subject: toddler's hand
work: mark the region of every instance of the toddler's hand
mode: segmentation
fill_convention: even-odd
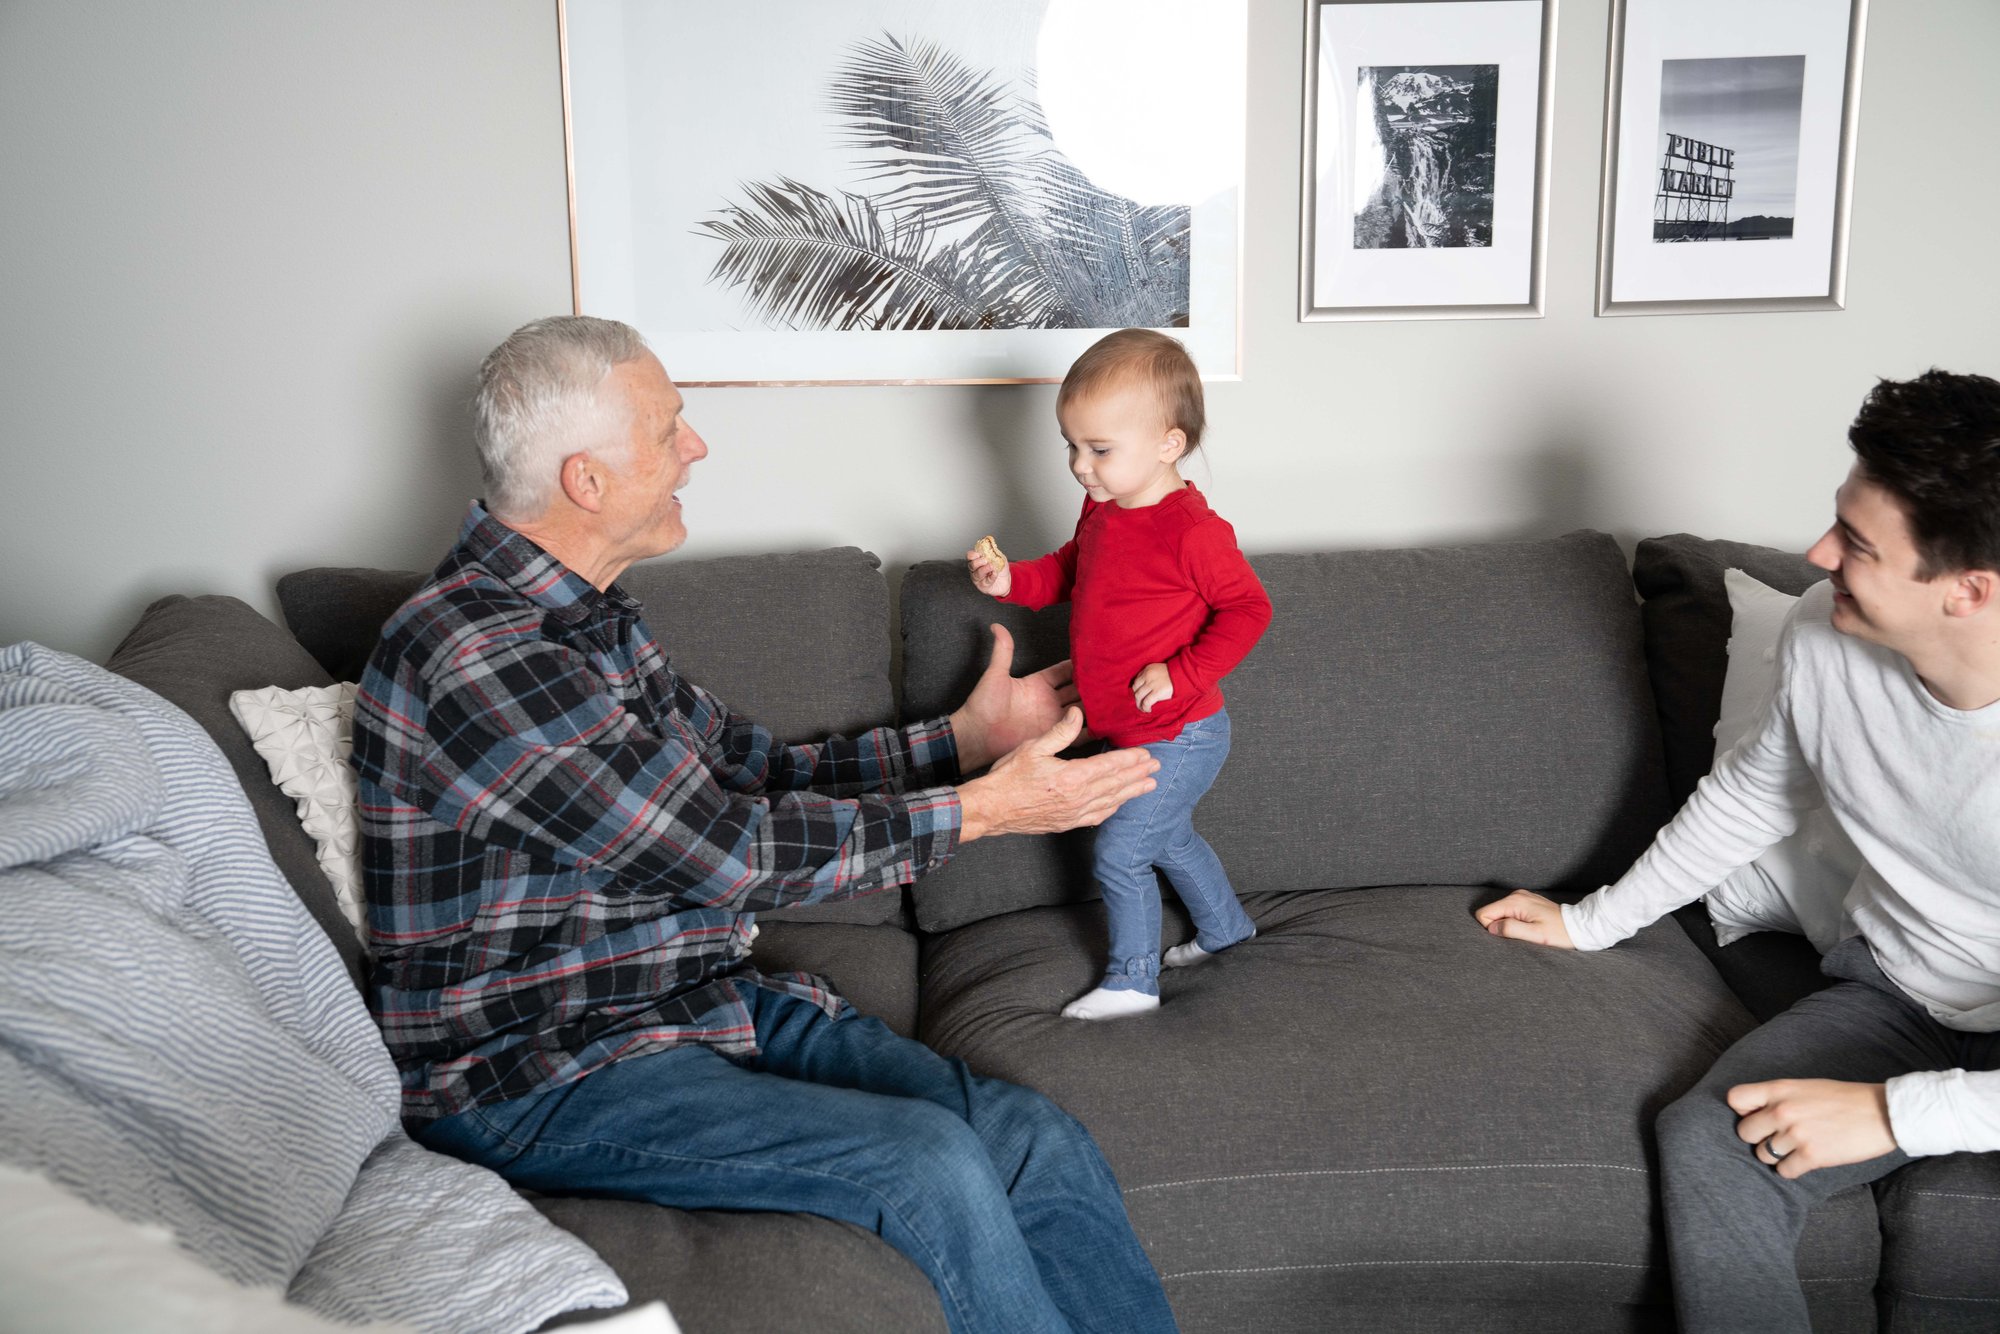
[[[1149,712],[1156,703],[1170,699],[1174,693],[1171,677],[1164,663],[1154,663],[1147,666],[1133,679],[1131,686],[1136,704],[1141,711]]]
[[[1004,598],[1011,590],[1011,574],[1007,560],[989,536],[966,553],[970,575],[975,585],[980,591],[996,598]]]

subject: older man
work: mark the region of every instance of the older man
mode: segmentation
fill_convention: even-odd
[[[678,675],[616,579],[632,562],[677,548],[687,536],[678,493],[707,449],[666,372],[630,327],[588,318],[550,318],[515,331],[481,366],[475,430],[488,493],[431,579],[390,619],[358,693],[355,741],[374,964],[370,1000],[402,1075],[405,1118],[417,1139],[542,1191],[626,1196],[678,1207],[812,1212],[874,1229],[929,1274],[954,1331],[1158,1330],[1173,1325],[1158,1279],[1132,1233],[1114,1179],[1086,1131],[1037,1093],[973,1073],[865,1018],[808,975],[760,976],[748,962],[755,910],[856,896],[913,881],[975,838],[1093,824],[1153,783],[1144,750],[1060,761],[1082,725],[1065,667],[1014,680],[1003,630],[975,692],[953,716],[813,746],[784,746]]]
[[[1879,1178],[1918,1156],[2000,1150],[2000,611],[2000,382],[1933,371],[1910,381],[1879,383],[1849,429],[1857,461],[1835,497],[1835,521],[1807,554],[1830,577],[1799,601],[1781,641],[1777,691],[1748,735],[1723,758],[1649,850],[1617,883],[1567,907],[1523,890],[1479,910],[1478,921],[1494,934],[1560,947],[1604,949],[1708,890],[1794,829],[1801,813],[1824,803],[1868,863],[1844,901],[1848,937],[1826,956],[1822,971],[1837,980],[1741,1040],[1658,1121],[1670,1263],[1683,1330],[1805,1331],[1810,1327],[1794,1258],[1809,1208],[1839,1191]]]

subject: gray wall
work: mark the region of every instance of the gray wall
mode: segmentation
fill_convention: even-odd
[[[522,320],[568,308],[567,248],[554,9],[549,0],[315,4],[0,0],[0,555],[10,578],[0,605],[0,644],[25,637],[101,659],[149,599],[169,591],[231,592],[267,609],[274,575],[305,564],[431,565],[476,487],[461,405],[481,353]],[[2000,194],[1986,142],[2000,123],[2000,5],[1991,0],[1876,0],[1868,40],[1846,312],[1595,320],[1592,301],[1608,0],[1561,0],[1547,319],[1302,325],[1295,319],[1303,5],[1297,0],[1253,0],[1244,380],[1211,388],[1211,462],[1194,473],[1252,550],[1464,540],[1598,526],[1626,539],[1678,530],[1801,546],[1817,534],[1846,463],[1842,430],[1872,379],[1942,366],[2000,373],[2000,249],[1990,236]],[[877,550],[891,567],[955,553],[986,530],[1026,554],[1063,537],[1078,500],[1060,464],[1050,388],[697,389],[689,413],[715,447],[686,497],[693,555],[851,543]],[[1708,394],[1701,416],[1685,406],[1689,383]]]

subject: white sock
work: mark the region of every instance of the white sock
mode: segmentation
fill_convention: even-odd
[[[1162,966],[1172,968],[1183,967],[1197,964],[1213,956],[1213,952],[1205,950],[1194,940],[1181,945],[1172,947],[1165,951],[1162,957]],[[1235,943],[1240,944],[1255,937],[1256,933],[1253,929],[1251,935]]]
[[[1061,1015],[1068,1019],[1097,1020],[1128,1016],[1145,1012],[1158,1008],[1162,1002],[1157,995],[1151,995],[1132,989],[1111,990],[1100,986],[1063,1008]]]

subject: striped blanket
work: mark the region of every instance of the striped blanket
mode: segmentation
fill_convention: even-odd
[[[332,947],[278,872],[228,764],[195,722],[155,695],[86,661],[29,643],[0,649],[0,1157],[131,1221],[170,1228],[180,1245],[215,1271],[245,1286],[282,1288],[289,1299],[342,1322],[397,1321],[428,1331],[528,1330],[563,1310],[623,1303],[623,1285],[590,1249],[547,1222],[492,1173],[422,1150],[401,1131],[397,1075],[376,1028]]]

